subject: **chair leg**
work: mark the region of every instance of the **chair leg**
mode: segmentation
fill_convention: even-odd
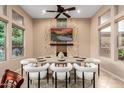
[[[93,74],[93,88],[95,88],[95,71]]]
[[[85,84],[84,79],[85,81],[84,76],[84,72],[82,72],[82,80],[83,88],[85,88]]]
[[[38,88],[40,88],[40,72],[38,72]]]
[[[29,88],[30,87],[29,82],[30,84],[29,79],[30,81],[29,76],[29,71],[27,74],[27,87]]]
[[[76,69],[74,69],[74,75],[75,85],[76,83]]]
[[[55,88],[57,88],[57,72],[55,72]]]
[[[52,75],[52,84],[54,84],[54,79]]]
[[[98,76],[100,76],[100,64],[98,64]]]
[[[49,83],[49,69],[47,69],[47,83]]]
[[[52,75],[52,84],[54,84],[54,77]],[[52,73],[53,75],[53,70]]]
[[[70,83],[71,77],[69,77],[69,85]]]
[[[67,84],[68,86],[67,82],[68,84],[67,79],[67,71],[66,74],[66,88],[68,87]]]
[[[23,77],[23,64],[21,64],[21,74]]]

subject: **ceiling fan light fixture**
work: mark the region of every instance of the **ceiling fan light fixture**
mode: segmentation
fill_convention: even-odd
[[[46,12],[46,10],[42,10],[42,14],[45,14]]]
[[[80,10],[78,8],[77,13],[80,13]]]
[[[69,13],[69,11],[64,12],[67,13]]]

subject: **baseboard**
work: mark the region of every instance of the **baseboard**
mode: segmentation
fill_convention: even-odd
[[[124,82],[124,79],[120,77],[109,71],[104,69],[105,68],[100,68],[100,69],[113,76],[123,82]]]

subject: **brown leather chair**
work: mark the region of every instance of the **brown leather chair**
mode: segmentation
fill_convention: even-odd
[[[20,88],[23,82],[24,82],[24,78],[19,74],[8,69],[6,69],[1,81],[0,88],[5,88],[9,86],[7,85],[8,83],[8,81],[12,81],[11,84],[12,85],[8,87],[12,88]]]

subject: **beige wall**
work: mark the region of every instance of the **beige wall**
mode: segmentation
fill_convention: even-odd
[[[1,19],[4,20],[3,18],[5,18],[6,21],[8,21],[7,26],[7,49],[6,47],[7,51],[7,57],[6,61],[2,62],[0,62],[0,78],[6,68],[10,69],[15,71],[16,70],[20,68],[20,59],[27,57],[32,57],[33,55],[33,34],[32,21],[31,17],[26,14],[19,6],[8,6],[7,9],[8,7],[8,12],[7,10],[8,15],[7,17],[1,14],[0,15]],[[19,13],[19,14],[23,16],[25,21],[24,20],[24,24],[23,28],[25,29],[24,36],[24,46],[25,50],[24,57],[16,58],[17,59],[12,59],[11,54],[11,49],[12,51],[11,46],[11,38],[12,22],[12,9],[13,9]]]
[[[124,62],[120,61],[118,61],[116,57],[117,55],[117,50],[116,45],[117,47],[116,43],[117,44],[116,40],[118,40],[113,36],[116,36],[117,35],[116,30],[117,32],[116,28],[117,29],[114,22],[116,17],[116,19],[118,19],[122,16],[119,15],[124,15],[124,12],[123,14],[120,14],[121,13],[122,13],[122,8],[123,8],[121,5],[121,9],[119,9],[119,14],[116,15],[115,16],[116,12],[116,7],[114,6],[104,6],[100,9],[99,10],[92,19],[91,22],[91,31],[90,35],[91,39],[90,38],[91,42],[91,46],[90,49],[91,57],[93,57],[100,58],[102,62],[101,65],[102,68],[108,71],[117,76],[121,79],[124,80],[124,74],[122,74],[124,71],[124,66],[123,68]],[[112,32],[110,33],[112,34],[111,41],[111,58],[100,57],[99,54],[99,41],[98,32],[99,30],[102,26],[105,27],[103,26],[107,24],[110,24]],[[104,13],[104,12],[108,10],[109,9],[111,9],[111,17],[106,23],[101,26],[98,25],[98,17]]]
[[[0,14],[0,20],[2,17],[2,20],[7,19],[4,21],[8,21],[7,26],[7,60],[4,62],[0,62],[0,77],[2,73],[3,75],[3,71],[7,68],[14,70],[17,70],[19,67],[20,69],[20,62],[19,64],[20,59],[27,57],[35,57],[47,55],[55,55],[56,53],[56,47],[54,46],[50,46],[50,28],[55,27],[56,27],[56,23],[55,19],[37,19],[33,20],[33,24],[31,17],[26,14],[19,6],[8,6],[8,17],[4,16],[5,15]],[[91,20],[91,24],[90,21],[90,19],[69,19],[67,23],[68,27],[72,27],[74,31],[74,36],[73,34],[74,43],[73,41],[74,46],[70,46],[67,48],[69,55],[74,55],[72,56],[79,55],[83,57],[94,57],[99,58],[102,60],[101,67],[117,75],[121,78],[124,79],[124,74],[121,74],[124,72],[124,68],[123,67],[124,63],[120,61],[114,61],[115,53],[114,48],[115,50],[115,45],[113,45],[113,44],[116,40],[112,36],[112,54],[111,58],[109,58],[99,57],[99,47],[98,28],[99,30],[100,26],[98,26],[98,17],[103,14],[106,10],[110,9],[113,11],[111,12],[113,15],[114,11],[114,7],[112,6],[103,6],[95,15]],[[12,9],[16,10],[19,13],[23,16],[24,16],[25,22],[25,26],[22,28],[25,28],[25,40],[24,44],[25,50],[25,57],[14,59],[11,58],[11,36],[12,18]],[[119,9],[119,13],[118,15],[114,17],[114,15],[111,16],[111,20],[110,20],[107,22],[112,24],[111,26],[113,31],[115,30],[113,26],[114,24],[114,18],[118,18],[122,15],[124,15],[123,8],[123,6],[122,5]],[[114,32],[111,33],[115,34]]]
[[[67,55],[79,55],[85,57],[89,57],[90,55],[90,19],[69,19],[67,22],[67,27],[69,27],[73,28],[73,39],[74,43],[73,41],[74,46],[69,46],[67,47],[67,51],[69,54]],[[35,19],[37,20],[33,20],[34,32],[34,55],[35,57],[47,55],[55,55],[56,53],[56,46],[50,46],[50,28],[55,27],[56,27],[56,20],[54,19]]]

